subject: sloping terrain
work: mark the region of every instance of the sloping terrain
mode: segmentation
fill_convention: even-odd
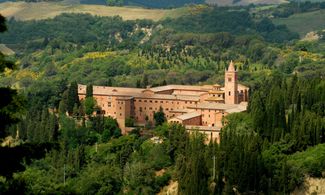
[[[206,0],[206,3],[216,5],[223,6],[240,5],[258,4],[276,4],[285,3],[288,1],[284,0]]]
[[[302,38],[304,36],[309,32],[314,31],[321,30],[325,29],[325,10],[317,10],[319,11],[309,12],[305,13],[295,14],[287,18],[277,18],[273,20],[274,23],[279,25],[280,24],[285,24],[291,31],[298,32]]]
[[[0,52],[6,55],[14,55],[15,53],[12,49],[8,48],[5,44],[0,44]]]
[[[157,9],[149,9],[134,7],[112,7],[100,5],[83,5],[77,4],[69,5],[61,3],[50,3],[46,2],[36,3],[14,2],[6,2],[0,4],[0,13],[8,18],[13,17],[19,20],[37,20],[41,19],[52,18],[63,13],[88,13],[93,15],[106,16],[113,16],[117,15],[121,16],[124,20],[147,19],[158,20],[168,16],[177,16],[179,11],[176,9],[167,10]]]

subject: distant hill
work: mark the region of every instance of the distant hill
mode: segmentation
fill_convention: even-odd
[[[276,4],[285,3],[289,0],[19,0],[25,2],[61,2],[77,4],[100,5],[108,5],[106,4],[121,6],[137,6],[151,8],[172,8],[181,7],[185,5],[194,4],[207,4],[223,6],[241,5],[256,4]],[[14,0],[0,0],[0,3],[10,1],[15,2]],[[319,1],[315,0],[313,1]]]
[[[291,31],[298,32],[302,38],[304,36],[309,32],[314,31],[321,30],[325,29],[325,10],[316,10],[318,11],[302,13],[295,14],[287,18],[277,18],[272,21],[276,24],[285,24]]]
[[[19,20],[37,20],[41,19],[52,18],[63,13],[88,13],[93,15],[106,16],[113,16],[117,15],[121,16],[124,20],[147,19],[151,19],[156,21],[163,18],[167,17],[174,17],[179,15],[183,13],[184,8],[178,9],[171,9],[167,10],[157,9],[148,9],[136,7],[112,7],[101,5],[88,5],[74,4],[42,2],[38,3],[14,2],[6,2],[4,3],[0,3],[0,13],[4,16],[9,18],[13,17]]]
[[[239,5],[259,4],[276,4],[285,3],[289,1],[283,0],[206,0],[206,3],[214,5],[224,6]]]

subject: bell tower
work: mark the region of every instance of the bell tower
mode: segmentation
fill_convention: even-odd
[[[238,104],[238,89],[237,76],[237,72],[234,66],[234,64],[232,60],[229,65],[228,70],[225,70],[225,85],[224,89],[225,95],[225,103],[228,104]]]

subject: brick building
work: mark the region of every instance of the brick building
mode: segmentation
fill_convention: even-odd
[[[102,111],[105,116],[110,116],[117,119],[118,123],[124,134],[128,132],[125,126],[125,122],[127,118],[134,118],[137,125],[143,125],[148,122],[154,123],[154,113],[159,111],[161,106],[169,123],[179,123],[185,125],[188,130],[197,129],[201,132],[206,134],[212,138],[217,139],[219,135],[219,131],[222,126],[222,118],[230,113],[245,111],[247,106],[249,88],[238,83],[237,78],[237,72],[232,61],[225,73],[225,86],[223,87],[217,84],[213,85],[194,86],[186,85],[169,85],[144,89],[138,88],[131,88],[96,86],[93,87],[93,95]],[[86,95],[86,85],[79,85],[78,90],[79,97],[82,101]]]

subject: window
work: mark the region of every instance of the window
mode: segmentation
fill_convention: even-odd
[[[122,113],[120,113],[120,116],[122,116]]]
[[[139,100],[139,102],[142,102],[142,100]]]
[[[149,107],[149,110],[152,110],[152,107]]]
[[[119,107],[119,109],[122,109],[122,107]]]
[[[139,111],[142,112],[142,107],[139,107]]]
[[[152,100],[150,100],[150,103],[152,103]]]
[[[163,103],[163,101],[160,101],[160,103]]]
[[[158,103],[158,101],[155,101],[155,103]]]
[[[111,102],[108,102],[108,107],[111,107]]]
[[[231,92],[229,91],[228,93],[230,97],[231,93]]]
[[[144,100],[144,102],[147,102],[147,100]]]
[[[231,82],[232,79],[230,78],[228,78],[228,82]]]

